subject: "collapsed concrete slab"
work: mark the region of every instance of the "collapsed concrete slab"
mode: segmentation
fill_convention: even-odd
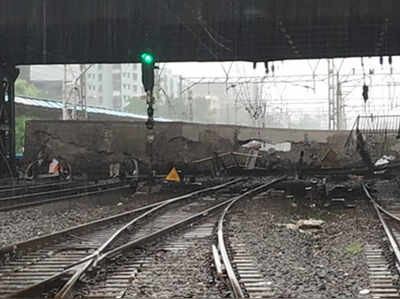
[[[301,150],[306,152],[305,162],[309,163],[313,159],[322,157],[329,148],[333,148],[339,155],[341,159],[345,156],[343,144],[349,132],[261,128],[256,128],[228,125],[212,125],[177,122],[170,122],[156,123],[154,130],[148,131],[143,122],[103,121],[45,121],[33,120],[26,123],[25,151],[25,161],[34,161],[40,154],[49,157],[60,156],[70,162],[74,173],[97,173],[106,175],[109,169],[109,164],[131,158],[138,160],[142,168],[148,168],[150,164],[150,154],[152,150],[153,168],[159,172],[168,172],[172,166],[185,167],[191,167],[191,161],[212,155],[216,153],[236,151],[243,145],[252,140],[259,140],[271,144],[289,142],[293,145],[290,152],[264,152],[265,159],[274,160],[269,155],[296,162]],[[149,134],[155,135],[150,145]]]

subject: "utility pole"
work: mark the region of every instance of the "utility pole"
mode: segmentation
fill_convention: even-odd
[[[193,121],[194,120],[193,109],[193,94],[192,90],[189,90],[188,98],[189,110],[189,121]]]
[[[329,105],[328,112],[328,116],[329,130],[334,130],[337,128],[335,110],[336,110],[335,99],[335,89],[334,64],[334,60],[332,59],[328,59],[328,107]]]
[[[88,119],[87,108],[86,89],[86,70],[87,72],[86,66],[85,64],[81,64],[80,67],[80,74],[81,72],[80,81],[80,93],[79,91],[80,97],[80,104],[82,111],[82,115],[84,119]]]
[[[235,96],[234,105],[234,124],[236,125],[238,124],[237,119],[238,103],[237,104],[238,100],[238,98],[239,97]]]
[[[62,93],[63,99],[63,103],[62,118],[63,120],[67,120],[69,119],[68,112],[67,103],[68,99],[67,92],[67,66],[68,65],[64,64],[64,72],[63,89],[63,95]]]
[[[336,79],[337,84],[336,93],[336,130],[341,130],[342,128],[342,123],[343,119],[342,112],[342,98],[341,83],[339,79],[339,72],[337,72]]]

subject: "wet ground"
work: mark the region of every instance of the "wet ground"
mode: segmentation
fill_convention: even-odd
[[[354,202],[355,208],[348,208],[337,206],[325,207],[324,203],[315,198],[313,199],[297,196],[291,199],[283,198],[273,198],[266,194],[253,200],[244,201],[236,206],[234,212],[235,216],[248,221],[242,221],[240,225],[235,220],[231,228],[234,234],[242,241],[248,244],[248,248],[258,261],[260,269],[271,286],[277,298],[325,298],[357,297],[362,289],[368,288],[368,271],[365,257],[363,253],[364,245],[368,243],[379,243],[382,239],[382,231],[372,208],[365,199],[356,198]],[[302,230],[295,227],[298,220],[311,218],[325,221],[320,230]]]

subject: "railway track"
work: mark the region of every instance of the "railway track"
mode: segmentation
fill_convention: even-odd
[[[78,183],[70,181],[61,181],[63,182],[47,183],[35,184],[33,183],[17,184],[13,186],[0,186],[0,198],[19,195],[26,193],[31,193],[57,189],[64,188],[68,186],[73,186],[78,184]]]
[[[243,298],[247,297],[254,298],[261,298],[272,297],[274,294],[272,289],[265,280],[263,275],[257,266],[257,262],[248,249],[248,244],[243,243],[232,235],[225,229],[224,225],[230,221],[240,222],[246,219],[243,217],[238,217],[236,213],[227,218],[228,213],[232,208],[243,196],[232,201],[225,209],[218,221],[217,244],[213,248],[214,261],[218,277],[225,278],[231,290],[234,298]],[[256,192],[255,199],[261,191],[265,191],[269,188],[261,187],[260,192]],[[270,186],[275,183],[281,181],[284,177],[273,182]]]
[[[210,240],[213,233],[217,216],[214,214],[189,228],[173,234],[144,250],[138,250],[120,262],[116,261],[108,266],[104,272],[108,274],[103,278],[100,274],[99,277],[93,276],[74,293],[86,298],[91,298],[156,297],[170,295],[167,297],[183,297],[191,294],[202,298],[206,294],[212,297],[219,297],[218,291],[206,286],[211,274],[207,275],[203,282],[198,276],[211,269],[204,269],[204,259],[198,258],[200,252],[206,252],[209,256]],[[197,257],[188,261],[188,255]],[[195,285],[192,280],[197,281]]]
[[[367,187],[362,185],[364,192],[371,202],[383,227],[387,240],[391,254],[387,255],[387,250],[380,244],[367,244],[365,250],[365,254],[367,258],[367,263],[369,268],[370,286],[371,287],[370,291],[373,298],[400,298],[399,280],[400,260],[400,250],[399,246],[400,242],[400,204],[396,201],[391,201],[382,206],[371,194]]]
[[[186,259],[189,252],[193,253],[210,250],[210,238],[214,230],[218,211],[233,202],[271,187],[271,183],[267,183],[238,194],[227,193],[229,194],[214,195],[216,199],[211,204],[203,199],[193,200],[187,205],[169,210],[137,230],[132,243],[124,246],[134,248],[141,246],[142,240],[146,240],[152,235],[160,233],[163,237],[170,231],[163,228],[174,227],[181,224],[184,230],[183,234],[170,236],[163,242],[159,242],[148,252],[135,255],[121,262],[115,261],[104,271],[107,275],[97,280],[95,275],[88,280],[91,281],[80,288],[85,290],[78,295],[87,298],[116,298],[144,296],[156,297],[161,296],[191,296],[196,295],[200,297],[217,295],[215,291],[210,291],[206,286],[206,281],[192,284],[193,277],[187,277],[201,267],[201,259],[191,259],[188,263],[179,264],[180,258]],[[179,253],[165,255],[168,257],[160,261],[157,252],[174,251]],[[190,223],[194,220],[202,223],[188,228],[186,224]],[[196,274],[201,276],[201,270]],[[223,216],[220,221],[224,221]]]
[[[114,216],[70,229],[61,232],[14,245],[0,250],[0,254],[13,256],[10,260],[6,259],[0,269],[0,297],[30,296],[40,294],[49,287],[59,287],[63,285],[63,279],[70,279],[59,292],[56,297],[62,298],[70,293],[76,282],[90,268],[95,267],[112,257],[133,246],[139,246],[175,229],[184,226],[219,207],[214,205],[213,210],[204,210],[212,205],[210,201],[204,200],[203,194],[209,194],[243,182],[239,179],[224,184],[190,193],[179,197]],[[218,200],[220,206],[225,205],[227,201],[222,198]],[[159,215],[153,220],[154,215]]]
[[[132,185],[126,182],[109,182],[111,183],[77,185],[77,184],[54,184],[40,186],[21,194],[13,196],[0,197],[0,212],[8,211],[18,209],[60,201],[83,197],[84,196],[91,196],[109,192],[114,192],[132,189]],[[33,191],[35,192],[28,192]]]

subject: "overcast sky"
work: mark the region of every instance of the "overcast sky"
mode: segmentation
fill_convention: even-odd
[[[321,118],[321,125],[327,126],[324,122],[328,117],[328,59],[318,60],[296,60],[269,62],[270,73],[266,75],[264,63],[258,62],[255,70],[252,63],[248,62],[200,63],[169,63],[165,65],[173,74],[185,77],[228,77],[230,81],[241,76],[259,76],[261,82],[265,82],[262,86],[261,90],[263,101],[267,103],[267,108],[271,111],[282,109],[286,111],[294,118],[299,118],[306,114]],[[363,58],[364,68],[361,58],[334,59],[335,73],[339,73],[339,79],[342,83],[342,90],[349,128],[358,114],[399,114],[400,98],[399,100],[400,85],[400,57],[393,57],[393,64],[389,65],[388,58],[384,56],[384,62],[382,66],[378,57]],[[362,96],[362,86],[365,82],[370,88],[370,99],[365,106]],[[59,72],[51,74],[52,78],[63,75],[63,67],[59,65]],[[42,75],[48,70],[39,67],[35,71]],[[242,84],[242,87],[250,88],[255,84]],[[238,87],[231,91],[237,92]],[[80,68],[76,66],[78,74]],[[369,75],[371,69],[374,74]]]
[[[397,107],[400,103],[399,96],[400,87],[395,85],[400,84],[399,66],[400,58],[394,56],[392,66],[388,61],[388,57],[384,57],[383,66],[377,56],[370,58],[360,58],[334,59],[335,73],[340,72],[339,80],[343,82],[343,91],[344,101],[349,127],[357,115],[366,113],[381,114],[395,114],[399,112]],[[300,115],[306,113],[327,118],[328,104],[328,84],[327,80],[328,66],[327,59],[314,60],[278,61],[269,64],[270,71],[273,63],[275,71],[273,75],[271,71],[265,79],[264,88],[265,96],[271,108],[281,106],[281,98],[286,104],[287,108],[291,113]],[[229,79],[237,76],[256,76],[265,77],[264,63],[258,63],[255,71],[251,62],[226,62],[224,63],[170,63],[166,65],[176,74],[186,77],[225,77],[229,69]],[[362,96],[362,86],[364,82],[364,72],[365,74],[365,83],[370,86],[369,95],[370,99],[365,106]],[[283,83],[285,77],[294,75],[307,75],[303,77],[294,78],[292,83]],[[371,69],[374,74],[369,75]],[[295,82],[300,80],[305,82]],[[362,68],[362,60],[364,65]]]

